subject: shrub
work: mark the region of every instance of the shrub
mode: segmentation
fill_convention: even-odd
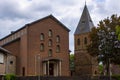
[[[4,80],[16,80],[16,76],[13,74],[7,74],[4,76]]]
[[[116,75],[112,75],[112,78],[118,80],[120,80],[120,74]]]

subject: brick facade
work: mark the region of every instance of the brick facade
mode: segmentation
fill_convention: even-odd
[[[74,36],[75,40],[74,44],[75,42],[75,74],[78,75],[93,75],[91,76],[96,75],[98,74],[98,66],[97,59],[91,56],[89,56],[91,55],[87,52],[86,47],[90,42],[89,33],[83,33],[85,34],[76,35]],[[85,45],[85,37],[87,39],[87,43]],[[78,46],[78,39],[80,39],[80,43]]]
[[[55,18],[51,15],[44,18],[34,22],[26,25],[22,28],[12,33],[6,37],[0,40],[0,43],[3,47],[12,52],[12,54],[16,56],[16,74],[19,75],[50,75],[50,74],[54,76],[68,76],[70,75],[69,66],[69,29],[68,29],[61,23]],[[41,40],[41,34],[44,34],[44,40]],[[58,43],[56,40],[57,36],[59,36],[60,40]],[[41,49],[41,44],[44,45],[42,48],[44,47],[44,49],[42,52]],[[49,36],[49,32],[51,29],[52,35],[53,36]],[[50,50],[52,55],[50,56],[49,57]],[[51,67],[54,70],[50,71]],[[59,52],[55,50],[58,48]],[[52,44],[50,47],[49,44]],[[51,42],[51,43],[48,42],[52,41]]]

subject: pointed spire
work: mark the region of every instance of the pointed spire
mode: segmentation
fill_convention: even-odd
[[[78,34],[90,32],[92,27],[94,27],[94,25],[90,16],[86,3],[86,0],[85,3],[84,9],[82,13],[82,15],[79,22],[75,32],[74,34]]]

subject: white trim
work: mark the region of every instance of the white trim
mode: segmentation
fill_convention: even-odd
[[[49,59],[48,61],[48,77],[49,75]]]
[[[59,62],[60,72],[60,77],[61,75],[61,61]]]

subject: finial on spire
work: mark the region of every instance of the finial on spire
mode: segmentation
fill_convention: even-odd
[[[86,0],[85,1],[85,6],[86,4]]]

